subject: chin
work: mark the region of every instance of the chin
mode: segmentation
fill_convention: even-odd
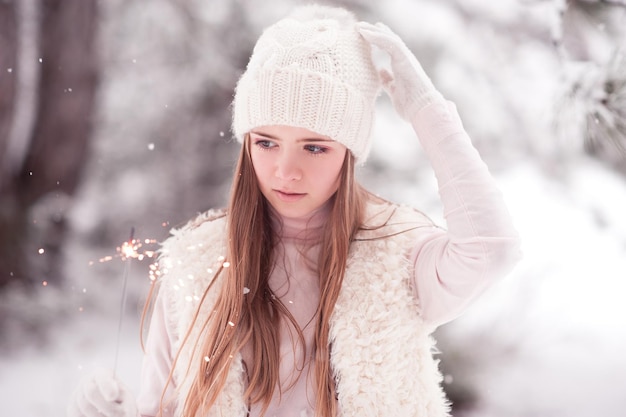
[[[274,205],[274,209],[283,217],[296,218],[306,217],[310,215],[314,210],[306,208],[291,206],[283,204],[277,204],[279,205]]]

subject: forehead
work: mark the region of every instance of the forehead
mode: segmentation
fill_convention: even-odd
[[[251,134],[263,135],[274,139],[285,140],[293,139],[294,140],[305,140],[328,141],[336,143],[332,138],[318,133],[305,128],[283,125],[268,125],[257,127],[251,130]]]

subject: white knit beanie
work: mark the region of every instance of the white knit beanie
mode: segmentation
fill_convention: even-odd
[[[267,28],[258,39],[246,70],[237,84],[233,105],[233,131],[238,141],[243,142],[244,135],[255,127],[270,125],[285,125],[304,128],[329,137],[346,146],[360,163],[364,162],[370,149],[376,99],[380,86],[378,75],[371,58],[370,46],[357,31],[355,16],[345,9],[315,5],[298,7],[292,14]]]

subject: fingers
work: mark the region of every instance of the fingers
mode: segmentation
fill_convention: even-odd
[[[108,370],[98,370],[94,375],[93,381],[95,384],[103,399],[108,402],[121,402],[121,396],[120,387],[118,381],[114,377],[112,372]]]
[[[358,22],[357,27],[359,32],[370,44],[375,46],[389,53],[390,53],[393,48],[393,45],[389,38],[389,35],[383,31],[380,27],[367,22]]]
[[[404,55],[407,48],[404,43],[397,34],[396,34],[388,27],[382,23],[373,24],[366,22],[357,22],[357,28],[359,32],[370,44],[383,50],[392,56]]]
[[[373,24],[365,22],[358,22],[356,27],[360,34],[370,45],[383,51],[390,56],[391,72],[384,69],[379,70],[381,83],[391,98],[395,109],[402,117],[409,120],[422,108],[434,101],[443,97],[439,93],[415,56],[398,35],[385,25],[381,23]]]
[[[124,386],[114,377],[112,372],[107,370],[98,370],[83,379],[71,397],[67,412],[68,417],[136,417],[136,406],[133,398],[129,394]]]
[[[76,405],[74,413],[68,413],[68,417],[109,417],[109,415],[104,412],[91,402],[91,399],[85,396],[80,396],[76,398],[75,406]]]
[[[93,380],[83,380],[73,393],[70,399],[67,410],[67,417],[107,417],[107,415],[102,412],[94,403],[99,403],[104,402],[97,399],[96,397],[100,394]]]

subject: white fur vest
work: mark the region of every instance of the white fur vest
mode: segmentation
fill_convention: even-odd
[[[330,334],[332,368],[335,374],[340,417],[364,416],[439,417],[448,416],[448,404],[441,387],[441,376],[434,358],[434,342],[422,320],[412,288],[412,269],[407,254],[423,229],[433,227],[431,221],[415,210],[385,203],[367,206],[367,224],[384,226],[361,231],[351,246],[344,282],[331,319]],[[163,277],[159,296],[167,298],[169,327],[177,329],[175,353],[186,334],[204,291],[214,275],[215,268],[224,262],[226,218],[210,211],[177,231],[163,245],[161,264]],[[226,385],[209,416],[243,417],[248,413],[243,393],[245,389],[245,374],[242,360],[239,354],[233,361]],[[201,335],[201,325],[195,325],[180,354],[174,374],[174,382],[179,392],[177,416],[182,415],[182,405],[202,358],[201,353],[192,351]],[[200,317],[206,317],[214,305],[220,285],[219,277],[200,309]]]

